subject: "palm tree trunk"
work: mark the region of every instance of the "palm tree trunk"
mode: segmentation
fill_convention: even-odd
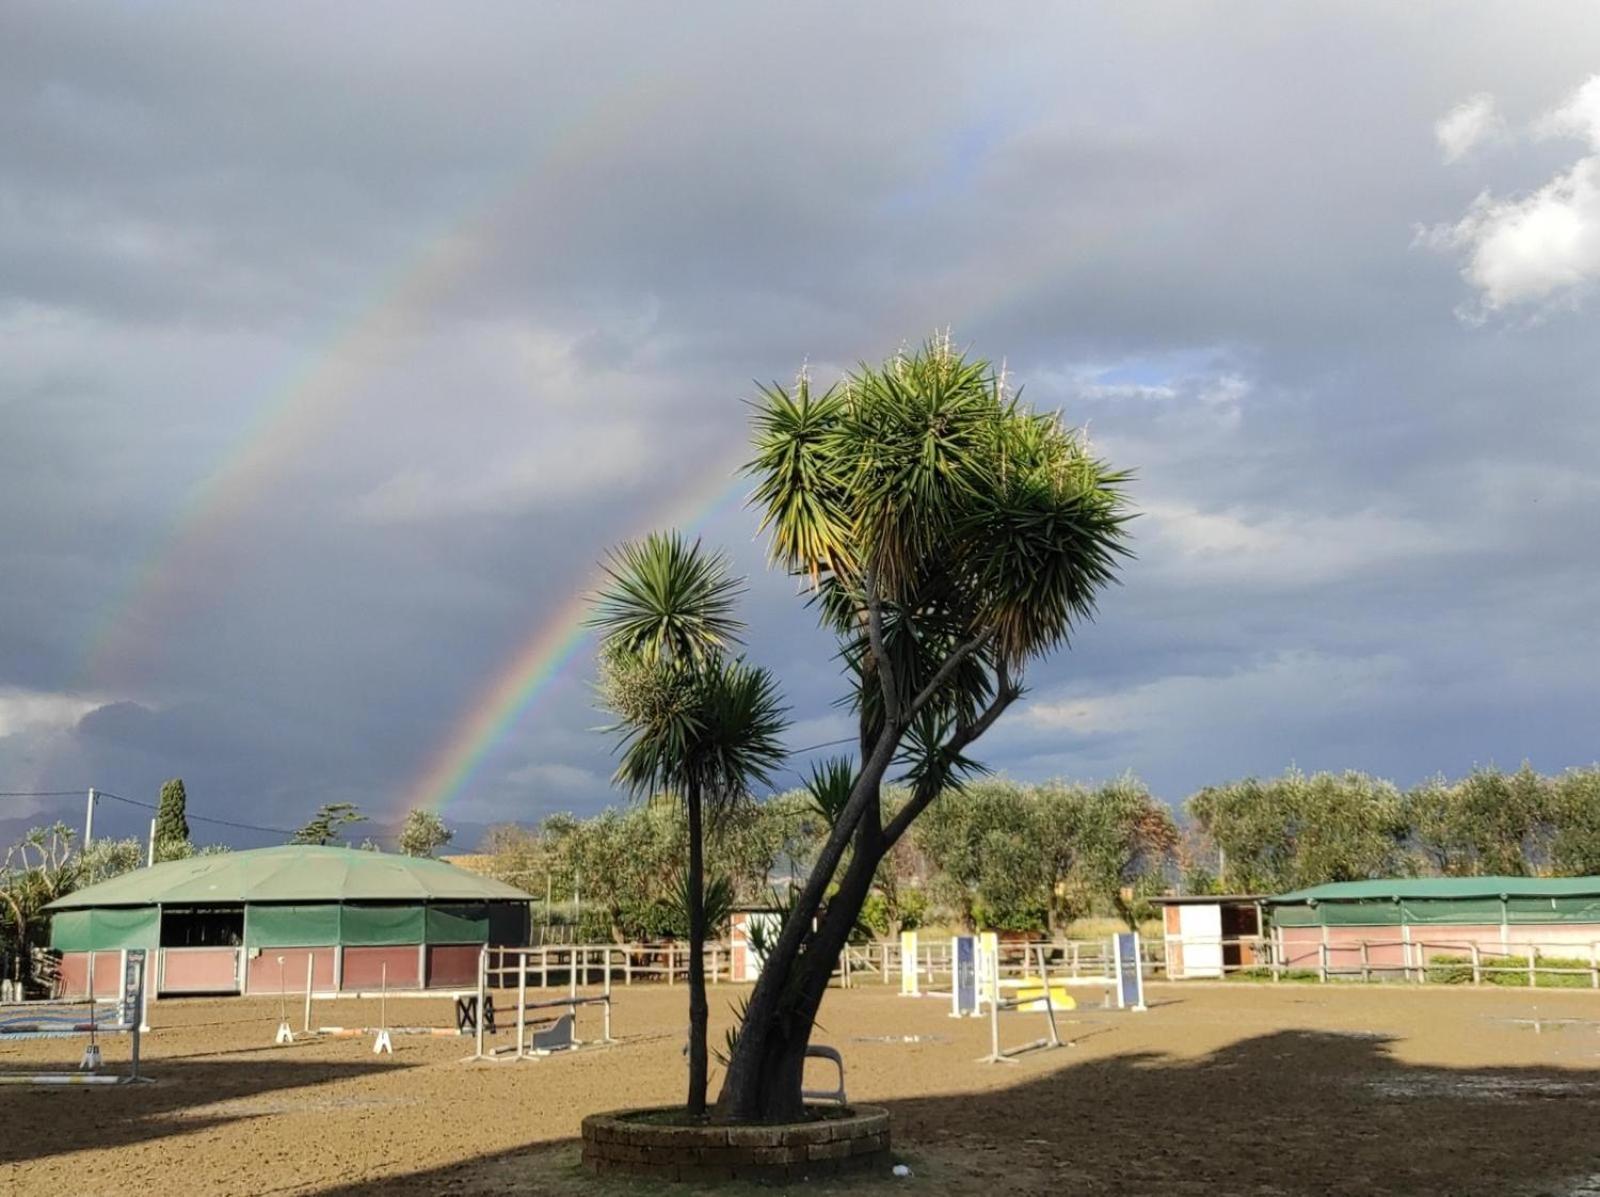
[[[708,1008],[704,964],[704,952],[707,930],[705,923],[702,798],[698,785],[691,785],[686,796],[689,829],[688,908],[690,954],[688,980],[690,1005],[689,1072],[687,1108],[691,1115],[705,1114],[708,1079],[708,1051],[707,1038]]]
[[[877,866],[885,852],[874,811],[868,811],[856,841],[854,855],[803,957],[795,963],[795,982],[779,1000],[778,1011],[763,1042],[760,1063],[737,1094],[723,1094],[738,1121],[791,1122],[803,1118],[802,1077],[805,1059],[815,1021],[835,966],[869,892]]]

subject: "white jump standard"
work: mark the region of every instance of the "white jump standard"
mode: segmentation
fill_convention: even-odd
[[[7,1038],[58,1038],[87,1033],[89,1040],[76,1072],[21,1074],[0,1073],[0,1084],[41,1085],[110,1085],[148,1081],[139,1074],[142,1021],[146,991],[146,951],[142,949],[124,949],[122,955],[122,984],[115,1007],[116,1021],[101,1022],[97,1005],[91,996],[87,1021],[64,1013],[57,1007],[48,1011],[21,1012],[0,1020],[0,1042]],[[125,1032],[130,1041],[130,1066],[127,1076],[101,1073],[102,1063],[98,1035]],[[92,970],[89,991],[93,993]]]
[[[494,968],[489,967],[489,946],[480,953],[478,995],[469,1019],[462,1019],[458,1002],[458,1022],[471,1025],[475,1033],[475,1051],[471,1059],[516,1060],[544,1057],[559,1051],[576,1050],[585,1044],[575,1033],[579,1007],[600,1007],[602,1018],[600,1044],[610,1045],[616,1042],[611,1033],[611,970],[608,961],[603,970],[603,990],[600,994],[580,995],[577,990],[577,969],[570,970],[567,997],[529,1002],[527,980],[531,959],[540,949],[518,948],[494,948],[501,962]],[[503,981],[511,974],[517,978],[517,1002],[514,1045],[492,1049],[485,1038],[496,1030],[489,984],[491,974]],[[530,1019],[530,1012],[563,1010],[556,1016],[536,1014]],[[504,963],[508,956],[516,961],[511,966]]]

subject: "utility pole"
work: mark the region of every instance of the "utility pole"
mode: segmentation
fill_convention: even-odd
[[[88,791],[84,838],[83,843],[84,850],[88,848],[92,841],[92,830],[94,810],[97,800],[97,793],[95,788],[91,787]]]
[[[150,822],[150,829],[148,850],[147,857],[147,867],[153,866],[156,838],[157,819],[153,817]]]

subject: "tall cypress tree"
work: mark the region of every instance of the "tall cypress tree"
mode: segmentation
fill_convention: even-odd
[[[186,815],[186,792],[184,782],[179,778],[165,782],[161,789],[156,822],[155,839],[157,844],[180,843],[188,841],[190,833]]]

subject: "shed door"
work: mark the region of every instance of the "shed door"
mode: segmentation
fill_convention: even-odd
[[[1207,904],[1185,905],[1179,906],[1183,956],[1184,977],[1223,977],[1222,927],[1220,906]]]

